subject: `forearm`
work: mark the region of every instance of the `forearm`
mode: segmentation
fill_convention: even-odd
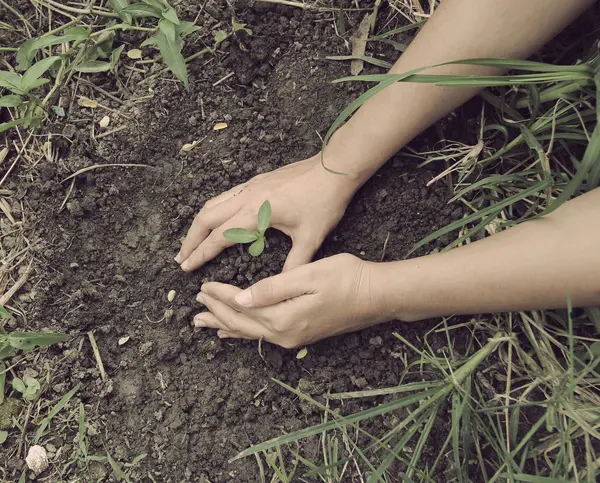
[[[415,320],[444,315],[559,308],[566,306],[567,296],[571,298],[573,306],[587,306],[600,305],[600,195],[599,188],[564,204],[549,216],[527,222],[477,242],[447,252],[399,262],[372,265],[373,292],[378,299],[378,305],[387,318]]]
[[[414,69],[462,59],[487,57],[504,58],[525,58],[542,46],[581,13],[594,0],[443,0],[440,6],[390,72],[403,73]],[[397,151],[423,130],[476,94],[478,89],[447,87],[414,83],[396,83],[369,100],[333,137],[325,152],[325,164],[331,169],[347,173],[347,180],[358,188]],[[470,75],[494,74],[499,71],[485,67],[464,65],[450,65],[427,70],[427,73]]]

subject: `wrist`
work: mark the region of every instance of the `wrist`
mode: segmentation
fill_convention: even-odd
[[[396,320],[411,322],[435,316],[431,311],[432,303],[428,303],[428,294],[432,293],[431,285],[435,280],[427,275],[416,259],[402,261],[382,263],[372,263],[372,294],[381,315],[381,321]]]

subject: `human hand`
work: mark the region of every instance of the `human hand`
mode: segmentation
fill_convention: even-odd
[[[301,346],[341,333],[355,331],[388,320],[376,293],[372,292],[372,269],[376,264],[363,261],[349,254],[340,254],[308,264],[258,282],[246,290],[222,283],[210,282],[203,285],[197,299],[210,311],[197,314],[194,319],[194,326],[218,329],[219,338],[263,339],[286,348]]]
[[[339,222],[357,186],[343,176],[330,173],[323,168],[318,155],[313,157],[255,177],[246,183],[239,185],[207,202],[195,218],[178,254],[175,259],[185,271],[195,270],[218,255],[223,249],[235,244],[224,237],[223,232],[230,228],[243,228],[256,231],[257,214],[262,202],[269,200],[272,210],[271,226],[283,232],[291,238],[293,245],[284,266],[284,271],[310,262],[330,230]]]

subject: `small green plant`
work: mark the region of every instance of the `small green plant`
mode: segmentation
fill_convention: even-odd
[[[15,332],[7,333],[3,326],[6,320],[12,319],[12,315],[0,304],[0,405],[4,400],[4,391],[6,379],[6,366],[3,361],[14,355],[18,350],[27,351],[33,350],[37,347],[46,347],[54,343],[60,342],[68,339],[68,335],[54,332]],[[25,378],[25,382],[17,379],[13,380],[13,388],[24,395],[26,399],[33,394],[33,399],[39,388],[39,383],[32,378]],[[15,384],[15,380],[20,381]]]
[[[22,394],[23,398],[28,401],[34,401],[40,389],[40,385],[38,381],[34,378],[27,375],[24,379],[17,378],[15,377],[12,382],[12,386],[14,390]]]
[[[60,58],[59,56],[53,56],[44,59],[30,66],[23,75],[15,72],[4,71],[0,71],[0,86],[13,93],[0,97],[0,107],[9,107],[17,109],[17,118],[12,121],[0,124],[0,133],[19,124],[24,124],[27,126],[34,126],[37,122],[43,118],[44,111],[42,107],[42,102],[37,96],[32,93],[35,89],[44,85],[50,80],[42,77]]]
[[[188,75],[186,62],[182,54],[183,38],[199,29],[193,22],[180,20],[175,9],[165,0],[142,0],[142,2],[129,5],[127,0],[111,0],[110,4],[124,22],[131,24],[133,18],[152,17],[158,19],[158,29],[152,36],[142,43],[142,47],[151,45],[157,47],[171,72],[188,87]]]
[[[252,256],[257,257],[263,253],[266,244],[268,246],[265,237],[265,232],[269,226],[272,213],[270,202],[268,200],[264,201],[259,210],[257,220],[257,231],[253,231],[242,228],[234,228],[225,230],[223,234],[226,239],[236,243],[252,243],[249,248],[249,252]]]

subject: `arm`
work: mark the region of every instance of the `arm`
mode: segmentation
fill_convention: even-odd
[[[325,165],[333,169],[344,172],[347,176],[332,175],[321,168],[319,155],[252,179],[207,202],[195,219],[175,259],[186,272],[196,269],[233,244],[223,237],[224,230],[235,227],[256,230],[256,215],[261,204],[268,199],[273,207],[272,226],[291,236],[293,246],[284,267],[285,271],[309,262],[329,231],[339,222],[351,198],[364,182],[398,150],[424,129],[474,95],[478,91],[470,88],[444,88],[426,84],[398,83],[386,89],[366,103],[332,138],[325,152]],[[394,73],[455,60],[478,57],[526,57],[551,38],[591,4],[593,0],[445,0],[392,69]],[[481,74],[496,73],[493,69],[474,66],[454,65],[436,68],[435,72],[453,74]]]
[[[495,58],[526,58],[546,43],[592,4],[593,0],[444,0],[414,40],[391,69],[389,73],[403,73],[414,69],[462,59],[490,57]],[[392,155],[422,131],[476,94],[478,89],[435,86],[431,84],[397,83],[371,99],[335,134],[325,152],[325,165],[335,170],[349,174],[352,181],[359,186],[378,170]],[[497,75],[499,70],[485,67],[465,65],[447,65],[428,70],[423,73],[467,75]]]
[[[392,319],[411,321],[445,315],[565,307],[568,294],[574,306],[599,305],[600,298],[600,188],[567,203],[549,216],[527,222],[486,239],[447,252],[399,262],[379,263],[365,262],[346,254],[330,257],[264,280],[243,291],[230,285],[215,283],[204,284],[198,298],[210,311],[195,316],[195,326],[219,329],[219,337],[263,339],[287,347],[296,347],[340,333],[357,330]]]
[[[381,295],[377,305],[387,317],[405,320],[417,320],[442,315],[558,308],[565,307],[568,294],[574,307],[600,305],[600,191],[599,188],[566,203],[548,216],[527,222],[477,242],[447,252],[405,261],[379,264],[372,266],[372,293]]]

